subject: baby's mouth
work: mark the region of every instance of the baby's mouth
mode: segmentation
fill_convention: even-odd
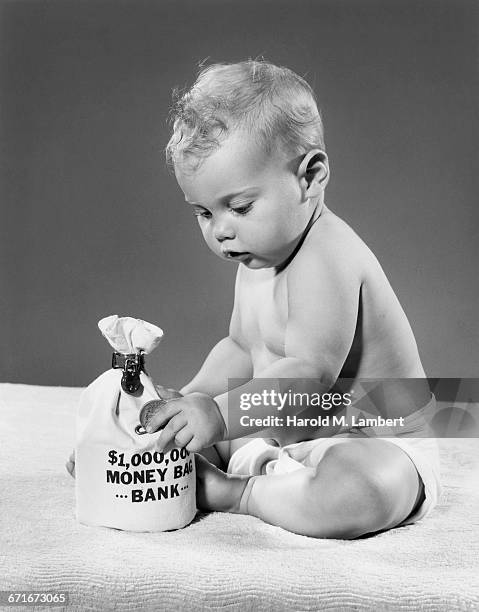
[[[223,254],[226,258],[236,260],[240,260],[249,257],[250,254],[247,252],[239,252],[231,250],[226,250],[221,252],[223,253]]]

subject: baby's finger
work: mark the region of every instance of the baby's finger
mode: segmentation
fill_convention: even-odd
[[[174,441],[175,445],[181,448],[186,447],[190,443],[194,436],[193,433],[187,425],[185,427],[175,434]]]
[[[162,427],[171,417],[180,412],[181,408],[174,400],[155,399],[144,404],[139,413],[139,419],[142,426],[150,433],[156,431]]]
[[[185,447],[192,440],[194,436],[187,424],[181,431],[177,433],[173,439],[160,451],[166,454],[170,452],[174,448],[181,448]]]
[[[161,385],[155,385],[155,388],[161,399],[171,399],[177,397],[182,397],[182,394],[178,391],[172,388],[167,388]]]
[[[157,450],[162,451],[167,447],[170,442],[174,441],[176,435],[179,431],[183,429],[187,422],[184,414],[180,413],[171,418],[162,431],[157,441]]]
[[[185,447],[187,451],[194,453],[198,453],[199,452],[205,448],[201,443],[199,443],[198,439],[193,436],[190,441],[189,441]]]

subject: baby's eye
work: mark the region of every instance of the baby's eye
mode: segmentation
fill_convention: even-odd
[[[210,218],[211,216],[211,212],[205,209],[195,209],[193,213],[196,217]]]
[[[253,206],[253,202],[251,202],[241,207],[231,208],[230,210],[234,213],[241,214],[239,215],[244,215],[246,214],[251,210]]]

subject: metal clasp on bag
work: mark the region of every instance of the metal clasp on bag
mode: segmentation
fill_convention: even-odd
[[[144,354],[142,351],[132,354],[123,354],[115,352],[112,355],[112,369],[123,369],[123,373],[121,381],[121,386],[124,391],[129,394],[135,394],[141,387],[140,372],[144,370]]]

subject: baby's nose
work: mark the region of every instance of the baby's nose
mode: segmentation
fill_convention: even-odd
[[[233,227],[229,224],[224,223],[220,222],[215,225],[214,232],[214,236],[217,241],[222,242],[227,239],[234,239],[235,235]]]

